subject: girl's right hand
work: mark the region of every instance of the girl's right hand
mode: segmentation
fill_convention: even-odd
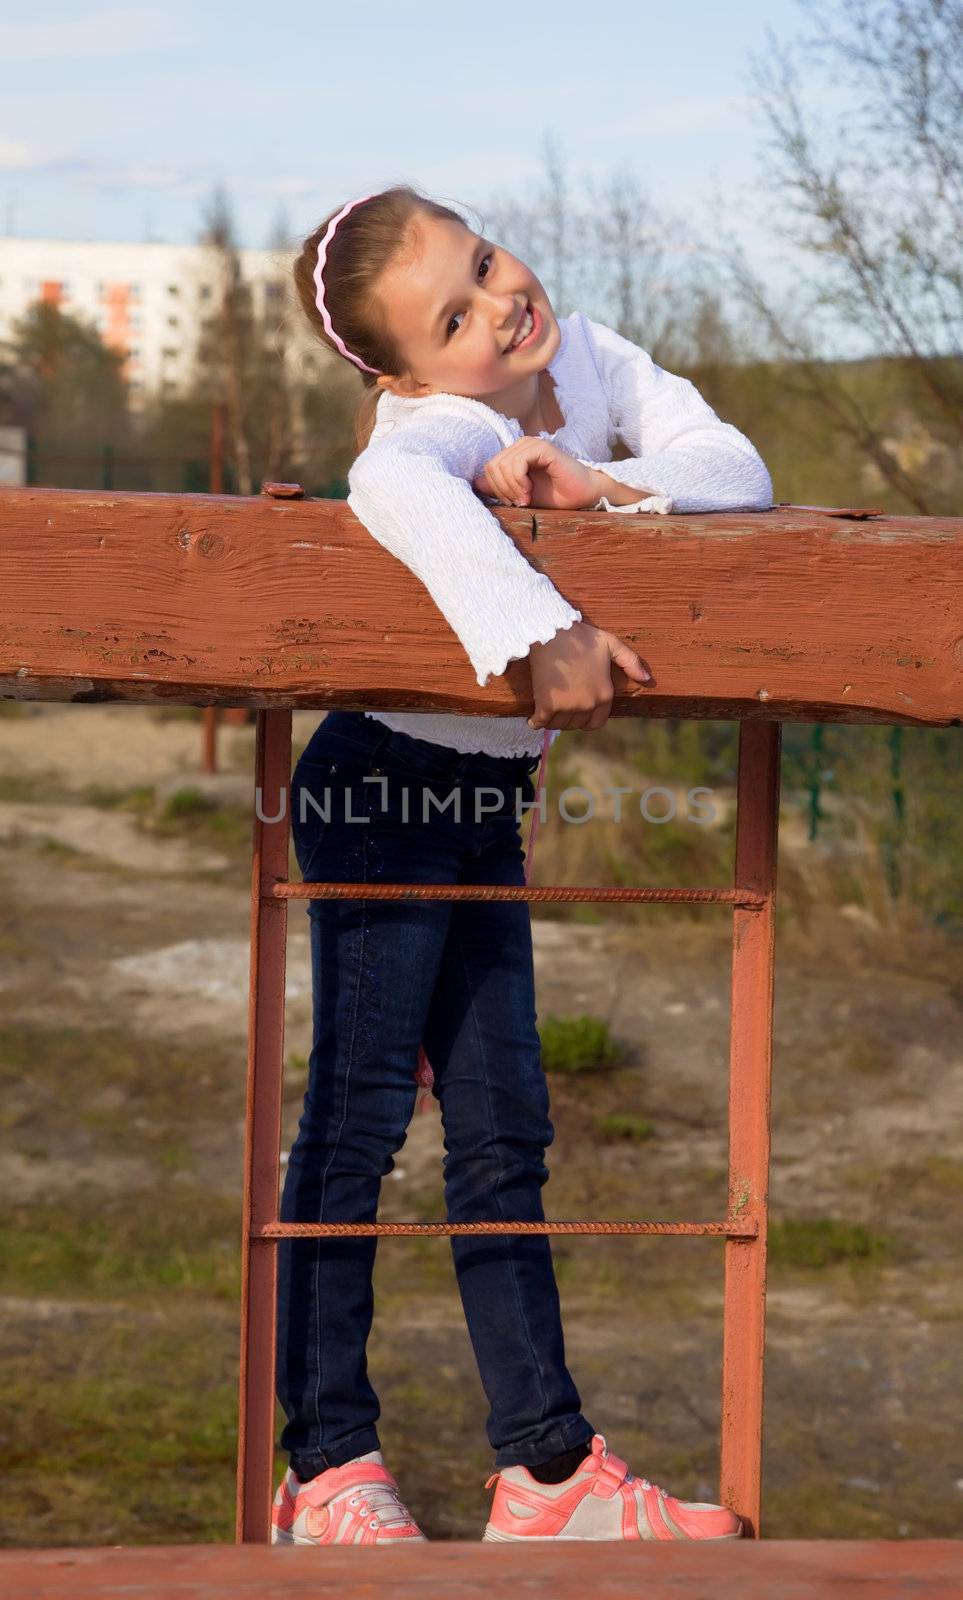
[[[614,696],[613,662],[630,678],[641,683],[651,683],[652,675],[646,664],[631,647],[615,635],[583,622],[576,622],[567,628],[561,628],[548,643],[534,643],[529,651],[534,707],[528,726],[534,728],[598,730],[608,721]]]

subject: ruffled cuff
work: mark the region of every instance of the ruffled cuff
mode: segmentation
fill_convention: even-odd
[[[645,512],[663,514],[671,513],[673,505],[671,497],[662,493],[656,493],[633,503],[625,504],[612,504],[604,495],[589,509],[623,513]]]
[[[560,630],[570,628],[574,623],[583,620],[581,611],[571,606],[545,579],[545,598],[537,622],[531,610],[526,616],[520,614],[516,620],[516,638],[512,641],[502,640],[497,655],[485,660],[471,658],[476,670],[476,680],[480,687],[486,688],[490,677],[504,675],[511,661],[527,658],[534,643],[549,643]]]

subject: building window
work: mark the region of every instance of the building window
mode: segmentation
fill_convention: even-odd
[[[200,299],[207,299],[211,297],[212,291],[211,285],[207,284],[201,284],[198,293]]]
[[[169,284],[167,291],[169,295],[175,296],[179,295],[180,291],[179,286],[175,284]]]
[[[172,347],[165,347],[162,352],[164,359],[176,359],[179,354],[179,349]]]
[[[141,298],[141,286],[138,284],[132,284],[128,286],[129,297],[133,299],[140,300]]]
[[[174,316],[169,316],[167,319],[167,324],[169,327],[176,328],[179,326],[179,319]]]

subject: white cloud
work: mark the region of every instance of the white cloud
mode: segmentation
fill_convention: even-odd
[[[591,131],[593,142],[621,137],[658,138],[705,134],[726,129],[742,129],[748,123],[753,97],[749,95],[724,96],[682,96],[659,103],[647,102],[629,116],[607,122],[601,121],[594,124]]]
[[[0,138],[0,171],[28,173],[35,177],[42,176],[53,178],[69,174],[76,183],[106,191],[117,191],[145,189],[186,193],[199,193],[209,186],[208,177],[171,168],[146,165],[117,165],[73,154],[53,146],[34,145],[24,141]]]
[[[0,170],[11,171],[22,171],[61,167],[69,163],[71,159],[66,152],[53,146],[31,144],[22,140],[0,137]]]
[[[205,181],[172,169],[136,165],[129,167],[94,169],[87,174],[87,180],[103,190],[119,190],[145,188],[186,192],[193,192],[205,186]]]
[[[316,186],[313,180],[299,176],[282,176],[268,180],[266,184],[268,191],[280,195],[299,195],[313,191]]]
[[[47,61],[65,57],[101,58],[141,53],[160,47],[166,49],[188,42],[182,26],[158,7],[124,7],[92,12],[83,17],[49,21],[20,22],[0,20],[0,59],[7,63]]]

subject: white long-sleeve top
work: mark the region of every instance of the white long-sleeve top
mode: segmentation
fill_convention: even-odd
[[[489,459],[524,435],[521,424],[475,399],[446,393],[406,399],[383,391],[370,440],[348,471],[348,504],[373,537],[417,575],[463,645],[480,686],[575,621],[583,614],[526,560],[471,485]],[[754,446],[739,430],[719,418],[690,381],[659,368],[644,349],[578,312],[560,320],[561,344],[549,368],[564,423],[558,431],[539,435],[624,485],[659,491],[631,505],[616,507],[601,499],[601,509],[657,514],[770,508],[772,501],[771,477]],[[467,752],[483,751],[496,756],[538,755],[544,735],[528,726],[527,718],[369,710],[366,715],[412,736]],[[630,458],[613,462],[608,457],[617,438],[633,453]]]

